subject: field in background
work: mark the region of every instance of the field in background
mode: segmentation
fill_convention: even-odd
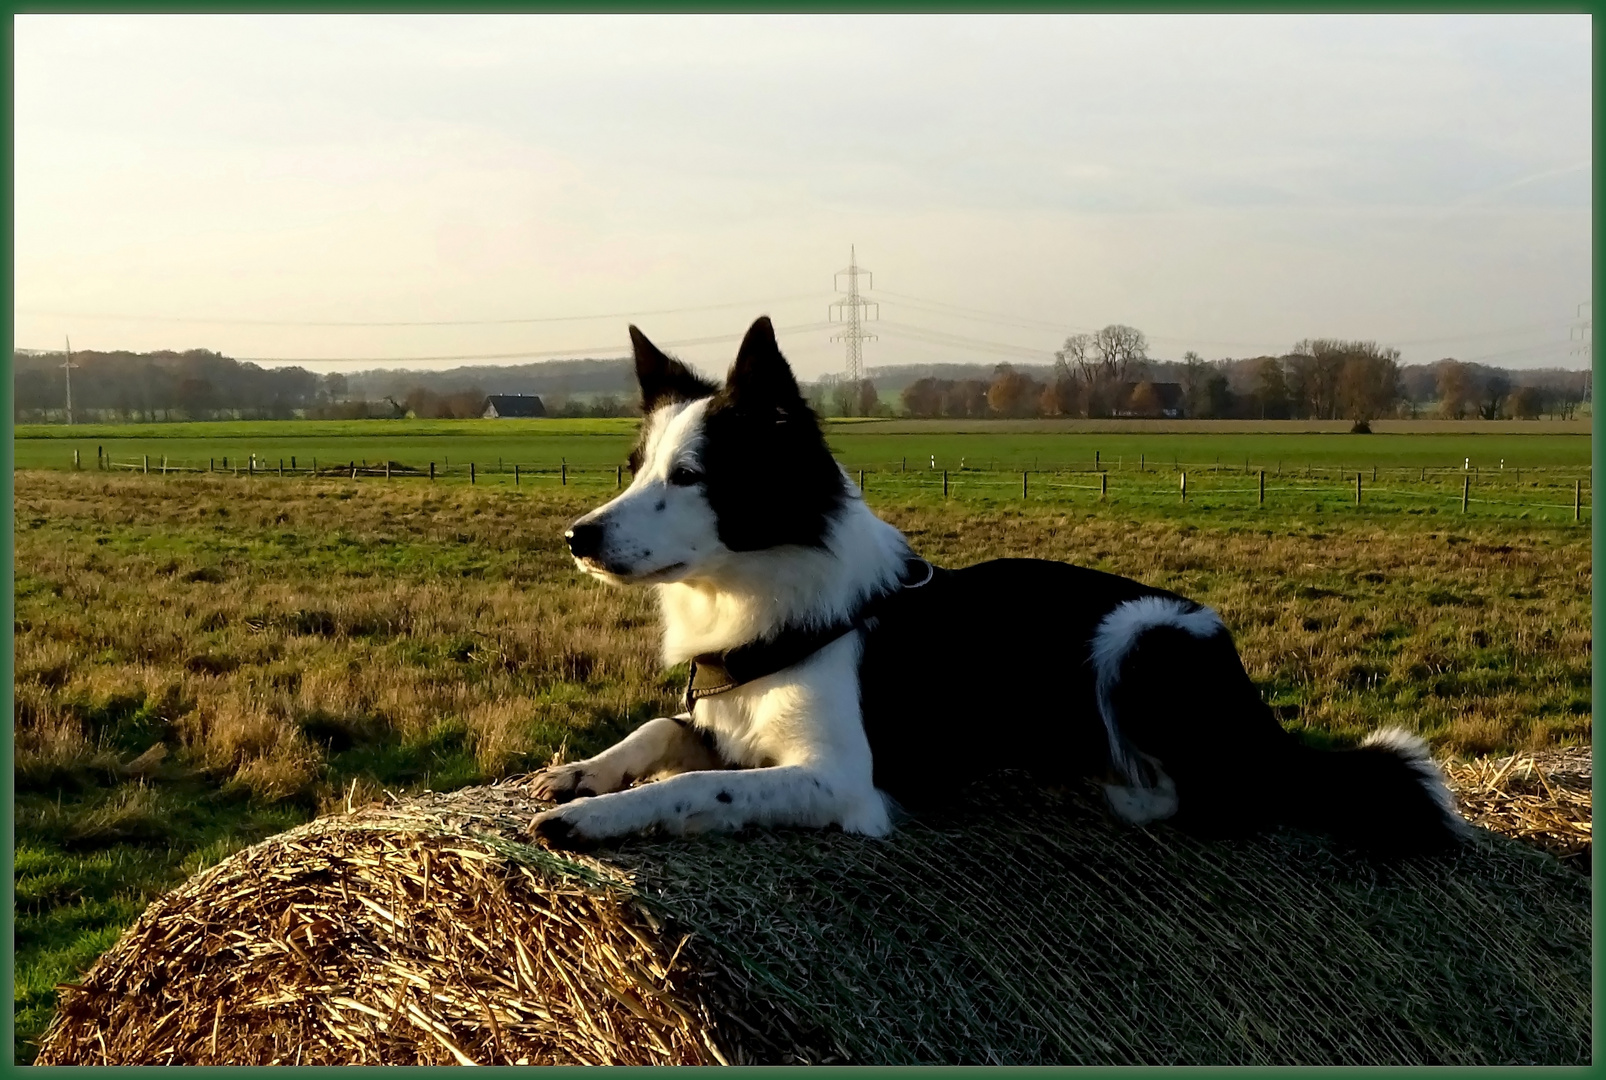
[[[1418,433],[1385,432],[1370,435],[1298,430],[1295,422],[1233,423],[1231,431],[1199,432],[1197,422],[1070,421],[1066,422],[882,421],[833,422],[827,429],[839,462],[878,495],[905,500],[1074,505],[1093,503],[1114,512],[1330,513],[1495,516],[1564,521],[1590,517],[1590,437],[1525,425],[1484,424],[1489,433],[1446,432],[1449,422],[1390,422]],[[438,482],[517,487],[567,486],[608,489],[629,481],[619,467],[634,443],[635,421],[622,420],[270,422],[86,427],[70,438],[60,426],[21,428],[15,446],[18,468],[72,469],[76,450],[80,469],[160,475],[204,473],[297,477],[339,473],[408,484],[433,472]]]
[[[51,1014],[54,984],[80,974],[155,895],[234,849],[322,811],[392,791],[453,787],[538,767],[560,749],[574,757],[601,747],[644,718],[673,710],[682,672],[660,670],[650,598],[583,580],[562,551],[562,527],[609,494],[614,480],[600,465],[562,485],[553,473],[514,486],[508,473],[451,481],[205,476],[19,470],[15,477],[18,1054]],[[1199,470],[1183,504],[1170,471],[1139,473],[1120,461],[1100,502],[1093,472],[1036,475],[1024,500],[1017,475],[953,471],[944,501],[938,472],[870,473],[865,497],[927,556],[948,566],[1009,554],[1068,559],[1182,591],[1218,608],[1236,634],[1250,671],[1287,723],[1320,740],[1351,738],[1386,722],[1423,732],[1441,754],[1468,756],[1590,741],[1590,529],[1572,523],[1570,509],[1541,514],[1486,506],[1463,518],[1457,501],[1391,506],[1366,475],[1361,508],[1343,482],[1298,479],[1285,463],[1284,492],[1260,508],[1243,472]],[[1588,439],[1529,436],[1533,446],[1556,438],[1544,483],[1587,474]],[[1030,445],[949,433],[997,453],[1026,453]],[[544,436],[629,445],[628,433]],[[1507,477],[1511,494],[1552,498],[1544,492]],[[849,467],[852,432],[833,430]],[[884,461],[888,437],[864,436]],[[1329,447],[1310,445],[1312,475]],[[1368,437],[1308,436],[1370,446]],[[1401,488],[1411,465],[1393,463]]]
[[[1458,470],[1470,459],[1483,476],[1500,468],[1568,467],[1586,470],[1591,459],[1588,423],[1503,422],[1491,424],[1430,421],[1379,422],[1377,435],[1352,435],[1301,422],[1210,422],[1220,425],[1201,431],[1201,422],[1065,421],[865,421],[829,422],[827,434],[839,459],[850,468],[930,467],[954,469],[992,463],[1002,470],[1092,468],[1095,452],[1105,467],[1137,468],[1138,463],[1249,464],[1269,469],[1311,466],[1354,470],[1382,466]],[[18,426],[14,445],[17,468],[70,468],[75,448],[84,467],[93,467],[100,448],[115,462],[138,465],[147,455],[158,468],[164,455],[174,467],[219,467],[226,457],[233,467],[255,454],[261,467],[276,468],[280,460],[304,469],[316,458],[320,464],[389,460],[415,468],[437,464],[554,468],[564,461],[577,466],[611,467],[623,462],[635,440],[636,420],[526,420],[278,422],[63,426]]]

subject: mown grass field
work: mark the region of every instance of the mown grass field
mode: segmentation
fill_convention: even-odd
[[[886,471],[906,468],[1091,469],[1097,453],[1101,466],[1121,470],[1179,465],[1281,468],[1460,470],[1469,460],[1481,475],[1538,467],[1588,469],[1591,448],[1587,425],[1511,422],[1489,425],[1395,421],[1370,436],[1351,435],[1321,424],[1223,422],[1222,431],[1197,430],[1199,424],[1155,422],[870,421],[832,421],[827,432],[837,456],[847,467]],[[84,467],[92,468],[101,449],[118,464],[142,463],[146,456],[157,470],[164,456],[174,468],[241,467],[255,454],[259,468],[276,469],[280,461],[306,470],[315,458],[322,468],[339,463],[392,461],[414,467],[477,464],[482,471],[497,465],[552,470],[565,461],[579,467],[611,468],[624,461],[635,439],[636,420],[309,421],[120,425],[26,425],[18,428],[14,445],[17,468],[70,469],[75,448]]]
[[[80,974],[155,895],[228,852],[321,811],[395,791],[462,786],[596,750],[641,720],[673,709],[683,673],[659,668],[651,598],[583,580],[562,550],[566,522],[608,496],[614,480],[604,472],[578,473],[571,484],[491,482],[128,474],[22,469],[16,475],[16,1048],[23,1059],[54,1007],[54,984]],[[1182,591],[1218,608],[1237,636],[1250,671],[1288,724],[1320,740],[1350,739],[1386,722],[1426,735],[1440,754],[1466,756],[1590,740],[1590,534],[1566,513],[1535,515],[1350,504],[1348,493],[1253,502],[1242,473],[1201,474],[1187,504],[1177,497],[1174,474],[1153,474],[1153,498],[1070,489],[1027,497],[1000,474],[958,473],[946,502],[931,475],[899,483],[889,471],[867,482],[867,499],[933,560],[952,567],[1000,555],[1030,555],[1076,561]]]

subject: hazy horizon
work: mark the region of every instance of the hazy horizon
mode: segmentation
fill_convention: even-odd
[[[1066,334],[1119,322],[1145,330],[1156,359],[1284,354],[1303,337],[1372,338],[1416,364],[1447,357],[1513,368],[1589,366],[1573,334],[1592,291],[1592,24],[1589,16],[1069,16],[581,16],[20,15],[15,25],[15,345],[48,349],[211,349],[243,360],[296,362],[315,370],[458,366],[626,353],[628,320],[703,370],[722,372],[752,317],[769,313],[801,377],[842,369],[843,350],[823,324],[851,244],[874,276],[881,317],[866,365],[1050,360]]]

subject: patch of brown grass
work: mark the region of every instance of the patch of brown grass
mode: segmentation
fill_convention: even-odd
[[[676,686],[659,667],[651,598],[642,591],[604,589],[578,575],[563,552],[562,527],[608,492],[581,488],[493,489],[410,481],[353,483],[17,473],[17,738],[19,771],[54,767],[117,747],[122,761],[148,749],[147,728],[193,765],[268,798],[338,799],[347,779],[330,772],[330,760],[355,747],[427,740],[447,721],[466,731],[465,752],[485,780],[544,760],[564,741],[574,753],[616,737],[631,719],[673,709]],[[1076,561],[1183,592],[1218,608],[1234,630],[1251,674],[1301,727],[1343,738],[1389,722],[1426,734],[1442,754],[1508,752],[1589,740],[1590,562],[1583,532],[1508,521],[1447,527],[1414,519],[1264,523],[1249,515],[1188,518],[1055,508],[878,504],[923,555],[948,566],[1014,554]]]

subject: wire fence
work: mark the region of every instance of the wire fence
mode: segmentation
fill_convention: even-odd
[[[1031,468],[999,468],[994,460],[979,468],[962,462],[959,468],[909,467],[907,458],[894,462],[867,462],[842,466],[868,496],[1002,500],[1033,503],[1091,501],[1098,503],[1152,505],[1169,502],[1198,509],[1285,506],[1298,499],[1326,507],[1345,501],[1362,508],[1408,512],[1472,511],[1474,506],[1511,515],[1534,511],[1562,511],[1579,523],[1589,518],[1592,471],[1588,466],[1475,467],[1380,465],[1350,467],[1278,462],[1273,465],[1141,460],[1133,469],[1123,463],[1038,464]],[[143,455],[137,460],[99,459],[94,468],[154,475],[209,474],[249,478],[412,479],[521,487],[525,484],[625,488],[632,478],[625,465],[511,462],[419,462],[243,457],[183,459]]]

